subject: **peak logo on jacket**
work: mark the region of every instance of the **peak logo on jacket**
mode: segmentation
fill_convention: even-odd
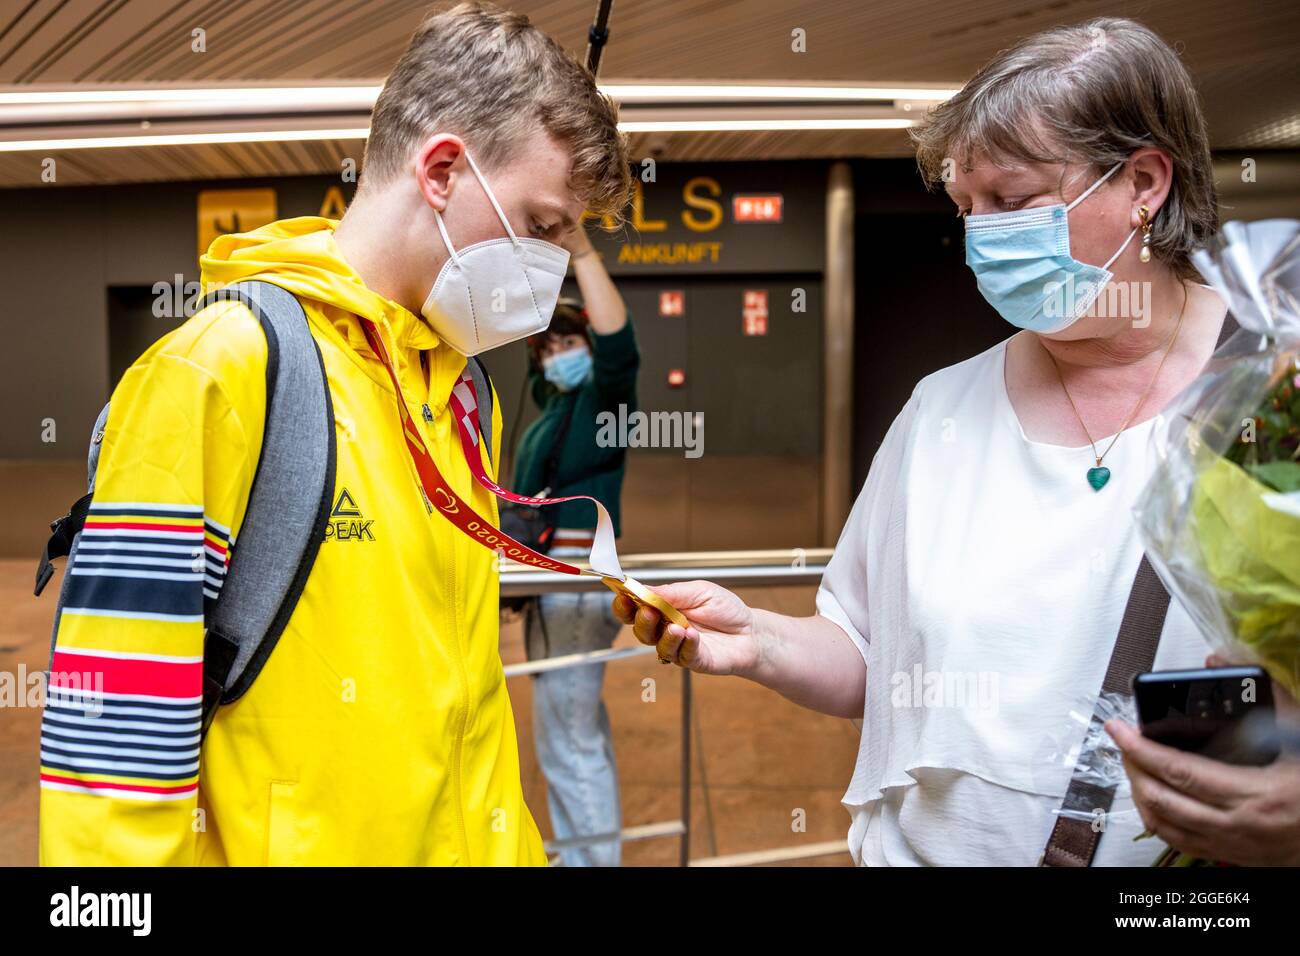
[[[337,498],[331,513],[331,520],[325,530],[325,540],[354,541],[375,541],[371,528],[374,519],[365,519],[355,500],[345,486]]]

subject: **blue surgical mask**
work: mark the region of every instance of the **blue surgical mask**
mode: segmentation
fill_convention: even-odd
[[[1065,203],[998,214],[965,217],[966,262],[975,274],[980,292],[1005,320],[1017,327],[1048,335],[1063,330],[1085,315],[1113,274],[1107,271],[1137,233],[1135,228],[1114,255],[1101,267],[1079,262],[1070,253],[1068,213],[1124,165],[1120,161],[1070,204]]]
[[[542,360],[543,376],[552,384],[562,391],[569,391],[584,383],[591,375],[593,362],[590,350],[584,346],[579,346],[548,356]]]

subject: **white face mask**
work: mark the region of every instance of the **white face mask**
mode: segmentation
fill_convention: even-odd
[[[435,219],[449,255],[420,311],[438,335],[456,351],[468,357],[541,332],[548,327],[561,290],[569,258],[569,252],[543,240],[517,237],[481,172],[466,151],[465,157],[509,236],[476,243],[457,252],[451,242],[441,216],[434,210]]]

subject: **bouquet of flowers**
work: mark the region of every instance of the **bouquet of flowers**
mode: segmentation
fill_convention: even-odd
[[[1272,220],[1252,223],[1229,222],[1211,247],[1196,253],[1193,260],[1207,281],[1223,296],[1242,329],[1217,352],[1204,373],[1178,399],[1154,434],[1159,465],[1137,504],[1136,515],[1148,555],[1168,588],[1178,598],[1212,646],[1227,658],[1258,663],[1294,697],[1300,697],[1300,221]]]
[[[1171,593],[1180,601],[1214,649],[1230,660],[1258,663],[1294,698],[1300,698],[1300,221],[1276,220],[1246,224],[1229,222],[1213,245],[1196,253],[1193,260],[1207,281],[1223,296],[1242,329],[1218,350],[1203,373],[1178,399],[1153,434],[1158,465],[1136,506],[1136,518],[1150,559]],[[1155,862],[1156,866],[1212,866],[1169,847]]]

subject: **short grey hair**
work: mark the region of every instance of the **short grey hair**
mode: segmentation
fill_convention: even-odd
[[[1182,275],[1195,275],[1189,255],[1217,232],[1219,221],[1207,130],[1194,84],[1176,53],[1154,31],[1128,18],[1099,18],[1077,25],[1055,28],[1026,38],[985,65],[954,97],[936,106],[911,132],[921,173],[933,188],[941,185],[954,165],[969,166],[977,154],[996,164],[1011,161],[1090,165],[1098,175],[1143,147],[1156,147],[1169,155],[1174,166],[1168,199],[1152,218],[1152,253]]]

